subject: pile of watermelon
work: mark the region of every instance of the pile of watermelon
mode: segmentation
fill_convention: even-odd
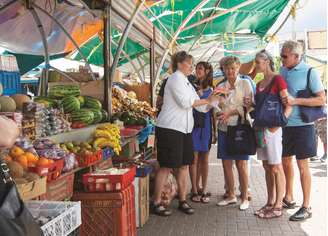
[[[70,114],[71,118],[73,122],[72,127],[76,127],[78,128],[93,124],[95,124],[108,121],[108,113],[103,109],[100,101],[92,97],[86,96],[81,96],[81,92],[78,85],[54,85],[49,90],[49,95],[47,98],[41,97],[34,99],[36,102],[40,101],[51,105],[54,104],[54,101],[61,106],[66,114]]]
[[[67,96],[69,97],[64,97],[62,100],[62,106],[64,110],[65,113],[70,113],[71,115],[72,121],[75,122],[82,123],[86,125],[94,124],[107,121],[108,119],[108,113],[104,110],[102,109],[102,105],[100,101],[94,98],[86,96],[80,96],[76,97],[72,96]]]

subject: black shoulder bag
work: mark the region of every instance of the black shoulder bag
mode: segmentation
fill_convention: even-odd
[[[44,235],[38,224],[34,221],[33,217],[24,204],[20,197],[17,189],[15,184],[11,178],[9,174],[9,170],[6,164],[0,159],[0,229],[1,235],[12,236],[39,236]]]
[[[244,123],[241,122],[241,116],[238,117],[238,122],[236,126],[228,126],[227,133],[227,151],[228,155],[255,155],[256,151],[256,146],[257,148],[255,134],[254,130],[246,119],[246,109],[244,106]]]
[[[302,120],[306,123],[310,123],[315,121],[319,119],[327,116],[327,114],[326,107],[324,106],[311,107],[307,106],[300,106],[300,115]],[[309,68],[307,75],[307,82],[306,87],[304,90],[298,91],[297,96],[299,98],[308,98],[315,97],[315,96],[312,92],[309,86],[310,76],[312,68]]]

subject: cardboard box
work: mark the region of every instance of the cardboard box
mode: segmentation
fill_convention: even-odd
[[[148,220],[149,218],[149,175],[145,176],[147,177],[136,177],[134,183],[133,182],[135,189],[135,195],[136,223],[138,228],[143,227]]]
[[[23,201],[25,201],[33,199],[38,197],[41,195],[46,193],[47,188],[47,184],[46,177],[43,177],[39,179],[25,184],[17,184],[17,188],[20,195]]]
[[[150,99],[151,93],[150,84],[148,83],[143,83],[145,84],[131,85],[127,85],[129,84],[124,85],[124,89],[129,92],[130,91],[131,91],[135,92],[139,101],[145,101],[149,103],[150,103]]]

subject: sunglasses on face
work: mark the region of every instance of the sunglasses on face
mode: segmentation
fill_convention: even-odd
[[[281,54],[280,57],[284,59],[288,58],[288,56],[283,54]]]

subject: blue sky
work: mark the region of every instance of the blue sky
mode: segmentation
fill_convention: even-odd
[[[306,30],[310,31],[323,30],[327,30],[327,0],[299,0],[299,4],[302,8],[297,11],[296,16],[295,27],[295,31],[302,31]],[[293,29],[292,18],[290,18],[283,27],[279,33],[281,34],[291,32]]]

